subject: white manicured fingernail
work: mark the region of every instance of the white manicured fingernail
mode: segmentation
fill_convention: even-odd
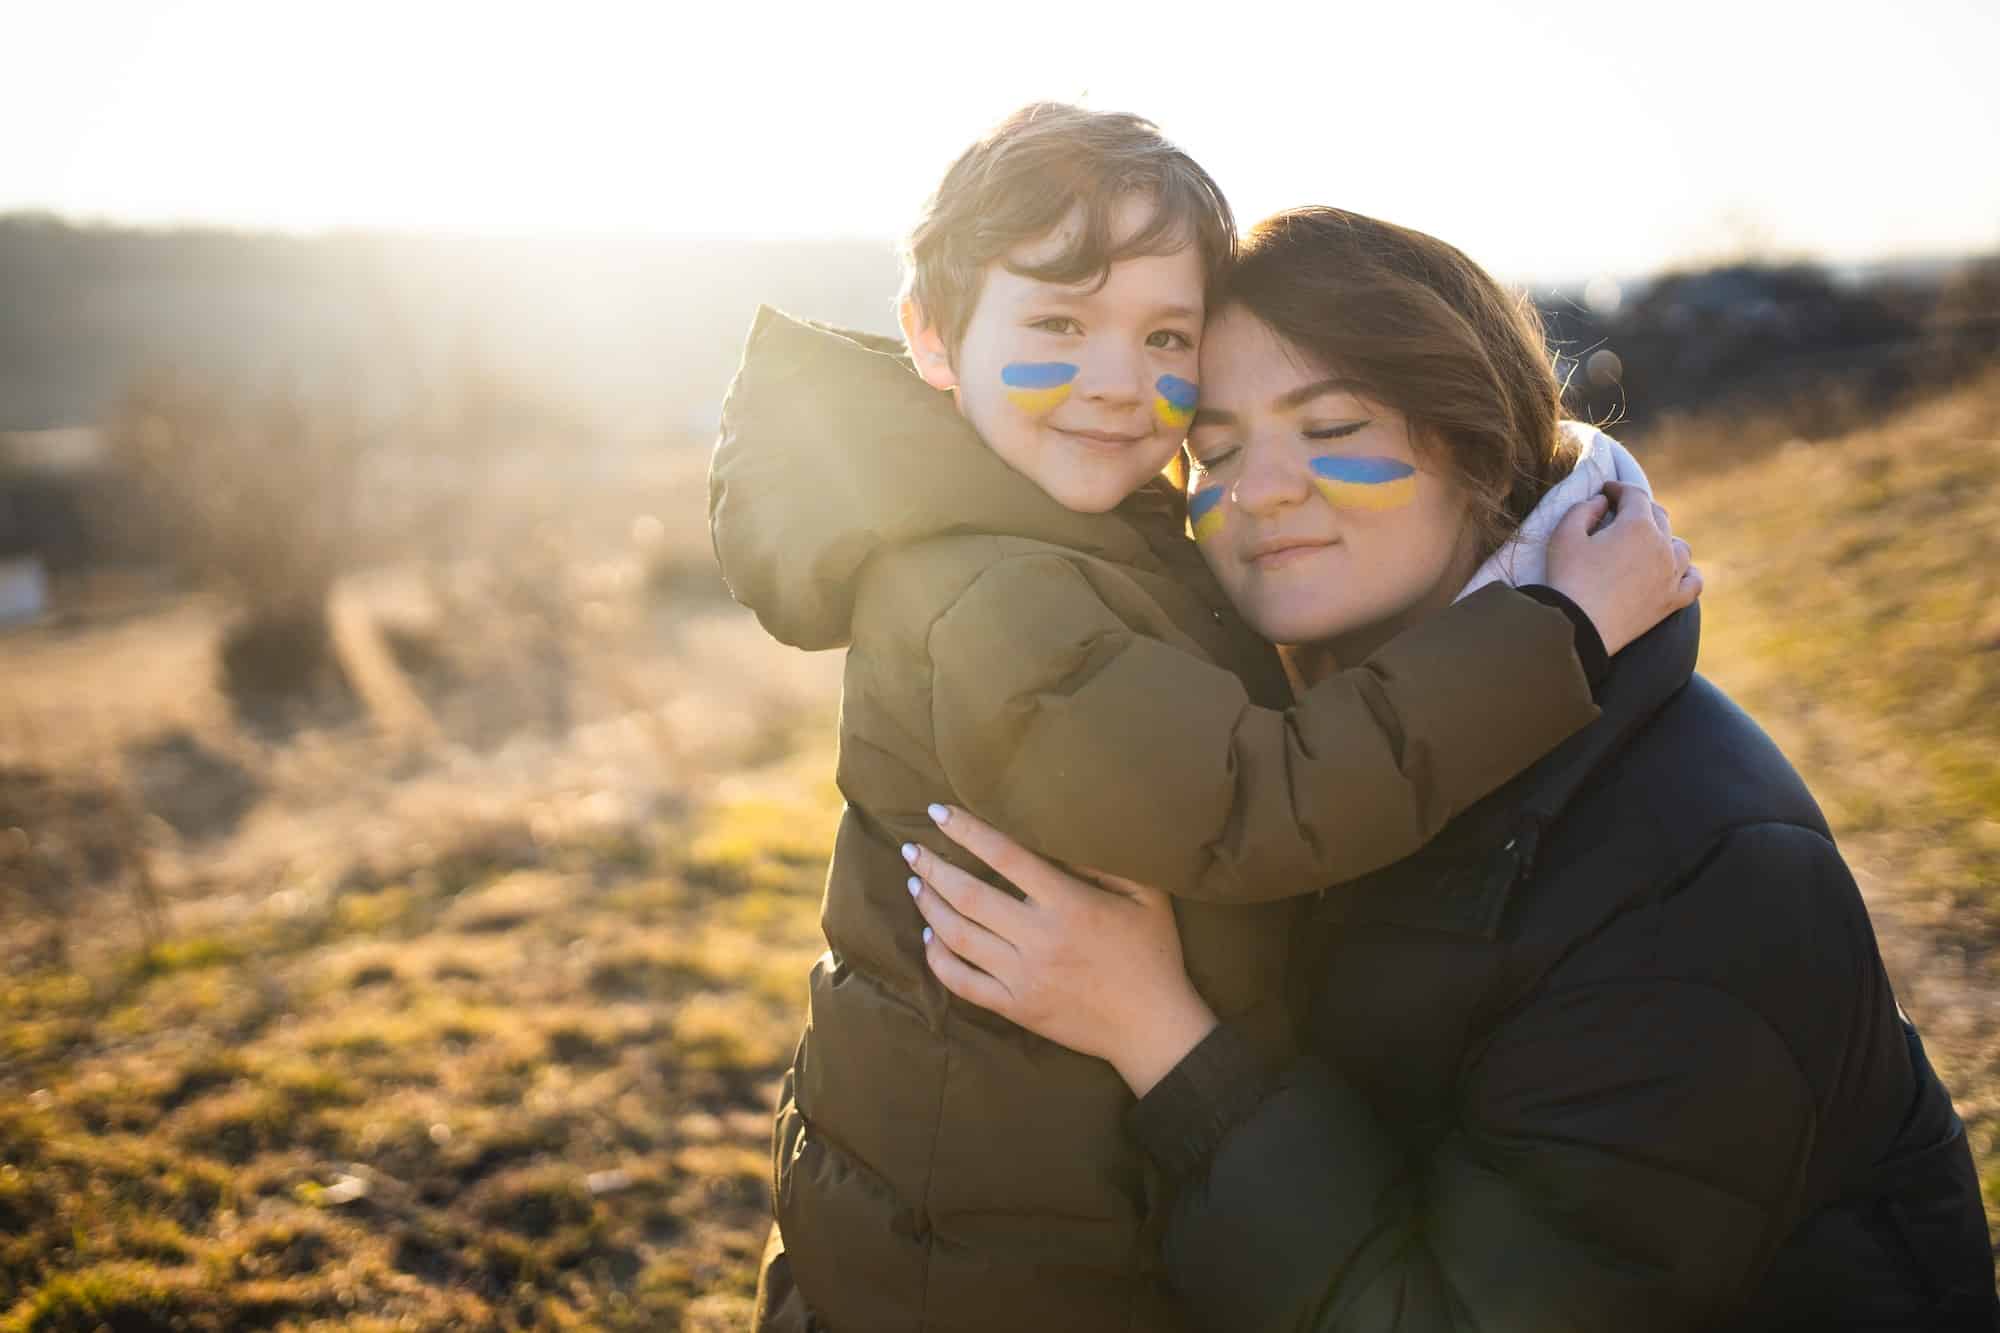
[[[927,809],[928,816],[936,823],[941,826],[947,824],[951,812],[941,804],[930,804]]]
[[[918,877],[913,876],[908,879],[907,884],[908,890],[913,898],[919,896],[922,882]]]
[[[923,941],[927,944],[931,942],[933,937],[933,930],[927,925],[923,930],[922,935]]]
[[[902,858],[910,865],[914,865],[918,855],[918,849],[916,845],[911,843],[904,843],[900,850]]]

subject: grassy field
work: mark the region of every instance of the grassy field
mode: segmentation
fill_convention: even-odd
[[[798,1024],[836,798],[828,777],[839,660],[776,648],[703,579],[696,505],[649,531],[693,532],[680,565],[634,549],[599,553],[563,575],[572,617],[508,616],[506,591],[388,569],[342,585],[358,704],[279,729],[248,723],[217,687],[213,653],[227,613],[205,596],[156,590],[95,597],[93,613],[1,636],[0,641],[0,1330],[445,1327],[727,1329],[743,1325],[767,1220],[769,1105]],[[2000,978],[2000,513],[1997,379],[1830,441],[1789,441],[1766,424],[1683,423],[1644,454],[1709,575],[1703,668],[1756,713],[1807,772],[1864,880],[1897,982],[1972,1126],[1986,1180],[2000,1184]]]

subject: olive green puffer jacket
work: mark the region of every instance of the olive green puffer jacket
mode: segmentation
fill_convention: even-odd
[[[1120,1130],[1131,1097],[1112,1070],[948,997],[927,971],[899,844],[920,840],[957,859],[924,816],[928,802],[958,803],[1051,857],[1127,875],[1175,891],[1189,971],[1212,1005],[1273,1045],[1284,1042],[1277,994],[1295,896],[1392,862],[1597,715],[1566,615],[1503,586],[1482,590],[1291,706],[1276,656],[1231,612],[1185,533],[1180,496],[1162,480],[1107,514],[1071,513],[1000,461],[890,342],[812,325],[767,309],[759,313],[726,404],[709,486],[716,554],[734,595],[781,641],[811,650],[847,646],[837,779],[845,800],[822,911],[829,948],[810,976],[808,1023],[778,1111],[775,1188],[784,1264],[818,1327],[854,1333],[930,1330],[1112,1330],[1174,1327],[1156,1272],[1153,1175]]]

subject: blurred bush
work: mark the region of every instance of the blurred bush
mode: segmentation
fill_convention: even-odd
[[[1770,414],[1775,405],[1790,404],[1812,416],[1794,428],[1823,434],[1851,428],[1871,413],[1976,375],[2000,353],[2000,257],[1964,263],[1942,274],[1891,271],[1843,276],[1811,263],[1746,258],[1698,270],[1666,273],[1626,289],[1606,278],[1592,281],[1580,301],[1558,298],[1542,306],[1568,409],[1578,417],[1606,424],[1629,422],[1644,431],[1670,415],[1692,410]]]
[[[119,520],[152,529],[167,557],[190,577],[227,595],[240,614],[221,652],[225,679],[234,697],[291,696],[339,688],[338,670],[327,625],[327,603],[336,577],[353,562],[358,546],[361,482],[371,443],[351,412],[338,402],[308,403],[297,392],[277,388],[253,398],[167,374],[151,374],[140,379],[121,401],[101,432],[109,467],[122,484]]]

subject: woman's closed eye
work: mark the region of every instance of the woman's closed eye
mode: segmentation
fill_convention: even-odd
[[[1323,441],[1344,439],[1356,434],[1371,425],[1371,421],[1364,420],[1310,428],[1303,432],[1306,439],[1317,441]]]
[[[1228,445],[1204,448],[1199,454],[1191,447],[1188,453],[1189,463],[1196,472],[1209,473],[1218,469],[1240,453],[1240,446]]]

